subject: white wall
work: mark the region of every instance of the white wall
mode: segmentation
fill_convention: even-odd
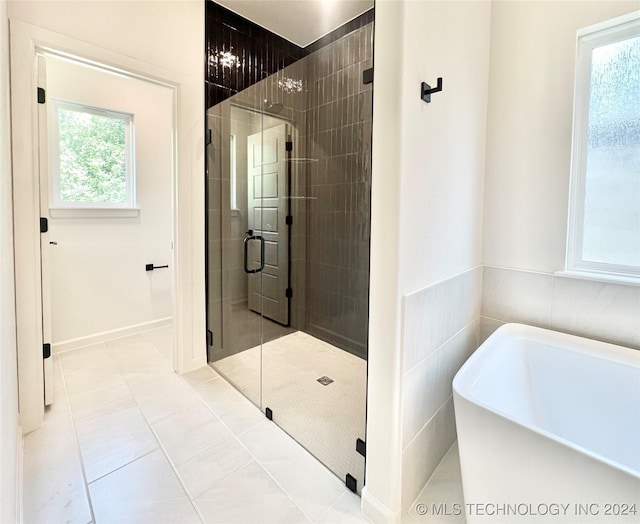
[[[483,262],[488,265],[537,271],[549,273],[564,269],[570,169],[576,30],[638,9],[638,2],[599,1],[585,2],[580,1],[528,2],[497,1],[493,3],[491,26],[491,64],[485,195]]]
[[[55,98],[133,114],[135,130],[135,168],[138,215],[133,217],[66,217],[52,216],[49,225],[49,238],[58,244],[50,248],[51,309],[54,352],[62,343],[67,350],[72,339],[78,346],[87,342],[87,337],[143,324],[148,328],[152,323],[172,316],[171,269],[145,272],[145,263],[172,266],[172,177],[173,91],[169,88],[87,67],[64,60],[47,58],[47,98],[49,118],[53,119],[53,102]]]
[[[395,95],[402,97],[403,111],[400,240],[402,257],[400,263],[400,293],[406,295],[479,265],[481,259],[482,203],[489,58],[489,36],[491,2],[487,1],[444,1],[407,2],[405,15],[402,90]],[[418,96],[422,80],[435,87],[437,77],[443,77],[443,91],[433,94],[429,105]]]
[[[639,3],[612,1],[586,2],[494,2],[492,13],[490,87],[484,215],[482,323],[483,339],[503,322],[521,322],[640,349],[640,287],[613,282],[593,281],[554,273],[564,269],[569,195],[576,37],[578,29],[637,10]]]
[[[21,449],[17,449],[18,435],[18,407],[15,311],[14,293],[12,207],[11,184],[10,111],[9,94],[9,44],[6,1],[2,0],[0,4],[0,522],[19,522],[17,502],[18,487],[16,480],[16,466]]]
[[[427,448],[434,443],[430,418],[406,405],[410,396],[426,397],[430,382],[452,372],[444,365],[434,368],[426,359],[437,351],[450,366],[457,365],[458,352],[473,350],[479,314],[482,206],[489,58],[490,2],[427,2],[380,1],[376,4],[373,138],[371,285],[369,348],[368,431],[367,481],[363,497],[363,509],[375,522],[394,522],[423,487],[430,463],[447,450],[430,453]],[[441,302],[441,289],[466,290],[441,317],[442,310],[429,301],[435,296]],[[443,420],[437,424],[452,428],[453,412],[444,387],[437,407]],[[429,105],[418,97],[422,80],[434,86],[438,77],[443,77],[443,91],[433,95]],[[408,390],[403,386],[408,374],[423,362],[430,381],[414,381]],[[443,329],[432,340],[414,337],[425,325]],[[447,343],[462,332],[471,343]],[[452,442],[452,430],[440,440]],[[402,431],[412,431],[406,441]]]
[[[147,1],[38,1],[17,0],[9,2],[9,15],[12,37],[18,34],[15,49],[22,56],[11,64],[19,74],[12,74],[12,83],[21,87],[12,100],[24,113],[14,126],[27,130],[20,133],[20,140],[14,141],[14,149],[22,150],[20,164],[22,170],[32,162],[24,152],[25,146],[31,148],[29,132],[31,99],[30,54],[34,39],[68,50],[75,50],[75,54],[173,83],[177,86],[177,156],[173,158],[177,166],[178,178],[174,193],[178,211],[175,232],[177,258],[175,290],[176,334],[179,351],[174,363],[178,372],[186,372],[206,364],[204,256],[204,125],[202,68],[204,61],[204,3],[199,0]],[[18,317],[18,330],[24,329],[25,338],[33,338],[31,348],[38,348],[37,335],[32,334],[38,315],[34,277],[16,278],[16,285],[28,292],[19,291],[18,315],[24,309],[31,311],[27,318]],[[35,212],[22,210],[19,217],[26,227],[19,236],[21,245],[16,244],[16,251],[27,256],[29,274],[33,274],[38,266],[35,246],[29,239],[35,232]],[[43,418],[37,395],[23,398],[21,387],[20,400],[23,409],[21,419],[24,431],[35,429]],[[24,371],[32,378],[24,380],[34,388],[38,387],[38,360],[35,355],[28,356],[29,364],[20,368],[22,384]],[[25,172],[17,173],[13,180],[23,180],[33,174],[29,166]],[[27,207],[34,205],[25,197]]]
[[[9,18],[20,20],[84,41],[103,48],[201,80],[203,75],[204,47],[204,4],[197,0],[107,0],[9,0]],[[190,113],[196,108],[202,120],[202,97],[186,104],[187,115],[193,121],[194,115]]]
[[[396,522],[400,514],[402,461],[401,430],[401,396],[402,354],[400,349],[401,339],[401,298],[398,291],[399,275],[400,197],[401,147],[403,136],[403,122],[402,101],[397,91],[403,69],[401,57],[403,52],[401,37],[405,21],[405,2],[377,1],[376,6],[376,20],[374,30],[374,74],[372,140],[371,229],[368,379],[367,394],[367,446],[366,481],[362,493],[362,512],[375,522]]]

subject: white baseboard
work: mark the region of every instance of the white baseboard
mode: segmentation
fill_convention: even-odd
[[[393,524],[401,522],[401,511],[393,512],[391,511],[375,497],[369,494],[366,486],[362,488],[361,505],[361,510],[363,515],[376,524]]]
[[[16,521],[21,524],[23,521],[23,477],[24,451],[22,427],[18,424],[16,432],[16,508]]]
[[[202,367],[207,365],[207,360],[206,355],[192,359],[189,363],[188,361],[187,365],[181,370],[177,372],[180,374],[185,374],[198,369]]]
[[[87,336],[56,343],[52,344],[52,353],[59,353],[110,340],[172,325],[173,321],[173,317],[166,317],[166,318],[124,327]]]

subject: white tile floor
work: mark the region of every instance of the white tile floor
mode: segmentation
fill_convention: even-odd
[[[360,513],[360,499],[345,488],[342,482],[275,425],[208,366],[181,377],[173,373],[168,359],[170,331],[163,329],[95,345],[54,356],[56,403],[47,411],[43,427],[24,438],[24,523],[64,523],[175,523],[206,522],[237,523],[357,523],[368,522]]]
[[[341,479],[350,474],[357,479],[357,486],[360,491],[364,477],[364,459],[356,450],[354,444],[358,438],[365,440],[366,412],[366,387],[367,365],[366,361],[300,330],[215,362],[212,366],[256,404],[271,408],[277,424],[309,451]],[[330,385],[324,386],[317,382],[318,377],[329,376],[333,381]]]

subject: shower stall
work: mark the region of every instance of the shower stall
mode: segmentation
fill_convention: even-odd
[[[373,8],[304,49],[296,46],[212,2],[207,2],[207,268],[208,361],[221,375],[355,491],[360,492],[364,479],[369,267],[372,88],[369,78],[372,66]]]

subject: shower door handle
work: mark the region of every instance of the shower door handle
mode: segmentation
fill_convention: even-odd
[[[249,231],[247,236],[244,239],[244,272],[251,274],[261,272],[264,268],[265,250],[265,246],[263,237],[259,235],[254,235],[252,231]],[[258,240],[260,243],[260,266],[255,269],[249,269],[248,264],[248,243],[252,240]]]

